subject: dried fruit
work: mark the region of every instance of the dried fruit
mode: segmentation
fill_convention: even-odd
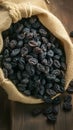
[[[52,114],[48,114],[47,116],[47,120],[51,122],[51,123],[55,123],[57,118],[56,117],[53,113]]]
[[[70,32],[70,37],[73,37],[73,31]]]
[[[3,70],[6,78],[9,78],[16,86],[19,91],[28,96],[34,96],[34,97],[43,99],[47,104],[59,104],[61,100],[58,98],[56,98],[52,101],[51,97],[55,96],[58,92],[62,93],[66,90],[64,90],[65,81],[66,63],[66,59],[65,55],[64,50],[59,40],[44,27],[39,21],[37,17],[33,16],[33,17],[25,19],[23,19],[15,24],[12,24],[10,28],[6,31],[3,32],[4,47],[2,52],[0,55],[0,66]],[[54,111],[53,114],[58,112],[56,110],[52,110]]]
[[[73,104],[69,103],[64,102],[63,105],[63,110],[66,111],[71,111],[72,107],[72,105]]]
[[[13,57],[16,56],[20,53],[20,49],[14,49],[11,53],[12,58]]]
[[[37,59],[32,57],[33,58],[29,58],[28,62],[32,65],[36,65],[38,62],[38,60]]]

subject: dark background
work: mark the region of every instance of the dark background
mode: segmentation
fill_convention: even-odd
[[[34,107],[35,109],[36,107],[36,105],[25,105],[20,103],[16,103],[8,100],[7,96],[3,89],[0,86],[0,130],[73,130],[73,108],[71,112],[65,113],[62,111],[62,104],[58,107],[60,108],[58,117],[57,121],[55,125],[47,124],[46,119],[45,117],[41,115],[35,118],[32,117],[30,113]],[[48,8],[49,6],[50,8],[55,15],[58,16],[63,23],[66,28],[69,34],[73,29],[73,0],[50,0],[50,5],[47,4]],[[42,105],[37,105],[40,107],[42,107]],[[73,105],[73,101],[72,99],[72,103]]]

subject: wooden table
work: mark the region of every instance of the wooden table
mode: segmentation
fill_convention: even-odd
[[[0,88],[0,130],[73,130],[73,108],[71,112],[66,113],[62,111],[62,104],[58,107],[60,108],[59,113],[56,124],[52,125],[47,123],[46,120],[47,119],[43,116],[41,115],[37,116],[39,117],[33,118],[30,113],[34,107],[35,109],[36,107],[36,105],[26,105],[19,103],[15,103],[8,100],[7,97],[6,93]],[[56,16],[58,16],[65,26],[68,32],[68,33],[73,30],[73,2],[72,0],[68,1],[70,0],[50,0],[50,5],[48,5],[52,11]],[[38,107],[41,107],[41,105],[38,105]],[[73,101],[72,99],[72,103],[73,105]]]

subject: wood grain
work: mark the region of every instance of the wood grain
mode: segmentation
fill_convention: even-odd
[[[10,120],[10,101],[8,99],[6,94],[2,88],[0,86],[0,130],[10,130],[11,121]]]
[[[8,101],[7,96],[4,91],[0,88],[0,130],[73,130],[73,108],[71,112],[66,113],[62,111],[62,104],[59,106],[60,110],[59,108],[59,113],[56,124],[54,125],[49,124],[46,122],[46,118],[45,117],[41,115],[35,118],[32,117],[31,114],[30,114],[33,109],[37,107],[37,105],[25,105],[20,103],[12,102]],[[50,0],[50,5],[49,5],[51,10],[63,23],[65,27],[69,34],[73,29],[73,0]],[[43,107],[43,105],[38,105],[38,107]],[[73,105],[73,101],[72,99],[72,103]]]

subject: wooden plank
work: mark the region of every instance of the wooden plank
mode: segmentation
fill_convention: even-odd
[[[57,121],[54,128],[56,130],[66,130],[66,126],[65,125],[66,121],[65,123],[65,114],[62,109],[62,105],[63,104],[59,105],[59,113],[57,119]]]
[[[73,29],[73,1],[71,0],[69,3],[69,0],[60,0],[62,1],[58,0],[51,0],[52,7],[51,8],[52,11],[63,23],[68,32],[72,31]]]
[[[12,129],[10,130],[21,130],[19,129],[24,130],[22,129],[31,130],[38,130],[36,129],[41,130],[45,130],[43,129],[48,130],[54,130],[53,127],[53,125],[49,124],[49,128],[48,126],[48,122],[47,124],[46,119],[43,115],[40,115],[35,118],[31,116],[31,114],[32,110],[38,106],[39,107],[44,107],[41,105],[26,105],[18,103],[12,103],[12,108],[13,106],[12,111]]]
[[[0,86],[0,130],[10,130],[10,105],[9,107],[10,102],[9,102],[6,94]]]
[[[73,108],[72,111],[65,114],[65,118],[66,124],[65,122],[66,126],[66,130],[73,130]],[[73,95],[72,97],[72,105],[73,103]]]

